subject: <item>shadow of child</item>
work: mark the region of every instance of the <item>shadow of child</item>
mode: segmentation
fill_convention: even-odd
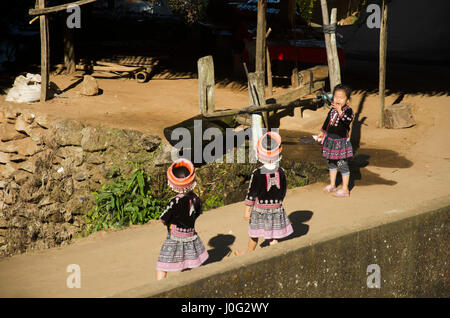
[[[306,235],[309,230],[309,225],[303,223],[310,220],[314,212],[307,210],[300,210],[290,213],[288,217],[292,225],[293,229],[293,233],[287,237],[277,240],[280,242]],[[260,246],[265,247],[269,245],[269,240],[264,240]]]
[[[208,244],[212,249],[208,250],[209,258],[205,261],[204,265],[220,261],[225,257],[231,254],[232,251],[230,247],[235,241],[235,236],[231,235],[219,234],[209,240]]]

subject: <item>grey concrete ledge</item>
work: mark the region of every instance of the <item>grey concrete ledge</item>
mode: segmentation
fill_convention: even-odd
[[[324,233],[309,234],[303,237],[288,240],[267,248],[258,249],[254,252],[237,257],[233,256],[202,267],[141,286],[112,295],[109,297],[180,297],[184,298],[197,297],[310,297],[450,297],[449,253],[449,237],[450,195],[422,203],[411,210],[382,213],[347,227],[335,227]],[[381,288],[369,288],[367,284],[369,264],[377,264],[380,268]]]

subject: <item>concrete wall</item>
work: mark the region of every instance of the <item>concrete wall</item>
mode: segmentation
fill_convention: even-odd
[[[286,241],[272,247],[260,249],[252,253],[237,257],[233,257],[175,276],[118,294],[112,297],[300,297],[448,297],[450,293],[449,236],[450,196],[431,202],[427,202],[422,206],[387,220],[386,215],[380,215],[377,219],[371,220],[358,232],[353,229],[334,229],[318,235]],[[379,264],[381,275],[381,289],[367,287],[367,267],[371,264]]]

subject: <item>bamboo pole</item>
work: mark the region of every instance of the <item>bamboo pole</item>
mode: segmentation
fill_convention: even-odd
[[[380,56],[379,65],[379,90],[380,106],[379,127],[384,129],[384,119],[385,97],[385,91],[386,69],[386,62],[387,40],[387,26],[388,4],[388,0],[383,0],[382,7],[382,15],[380,33],[380,45],[379,52]]]
[[[49,85],[49,40],[48,23],[48,19],[46,15],[40,15],[40,29],[41,51],[41,88],[40,101],[44,103],[47,99],[47,92]],[[45,8],[45,0],[38,0],[38,7],[42,9]]]
[[[328,65],[329,69],[330,87],[331,91],[333,91],[335,84],[336,86],[335,78],[334,69],[335,71],[333,56],[332,58],[331,39],[330,34],[326,33],[324,33],[326,48]],[[328,26],[329,24],[329,16],[328,12],[327,1],[325,0],[321,0],[321,5],[323,22],[323,26]]]
[[[269,36],[272,30],[270,27],[269,28],[266,34],[266,61],[267,67],[266,65],[267,70],[267,74],[268,90],[268,97],[272,97],[273,95],[273,85],[272,78],[271,63],[269,50],[267,44],[267,39]]]

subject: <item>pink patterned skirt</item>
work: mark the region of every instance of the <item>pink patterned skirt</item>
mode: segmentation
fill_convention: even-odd
[[[248,233],[250,237],[256,238],[257,237],[264,237],[264,239],[280,239],[288,236],[293,233],[293,229],[282,205],[280,204],[267,204],[267,205],[255,203],[251,213]]]
[[[202,242],[196,233],[194,229],[184,229],[178,228],[174,225],[171,226],[170,232],[163,245],[160,252],[156,268],[157,270],[169,272],[180,271],[185,269],[198,267],[208,259],[209,255]]]

